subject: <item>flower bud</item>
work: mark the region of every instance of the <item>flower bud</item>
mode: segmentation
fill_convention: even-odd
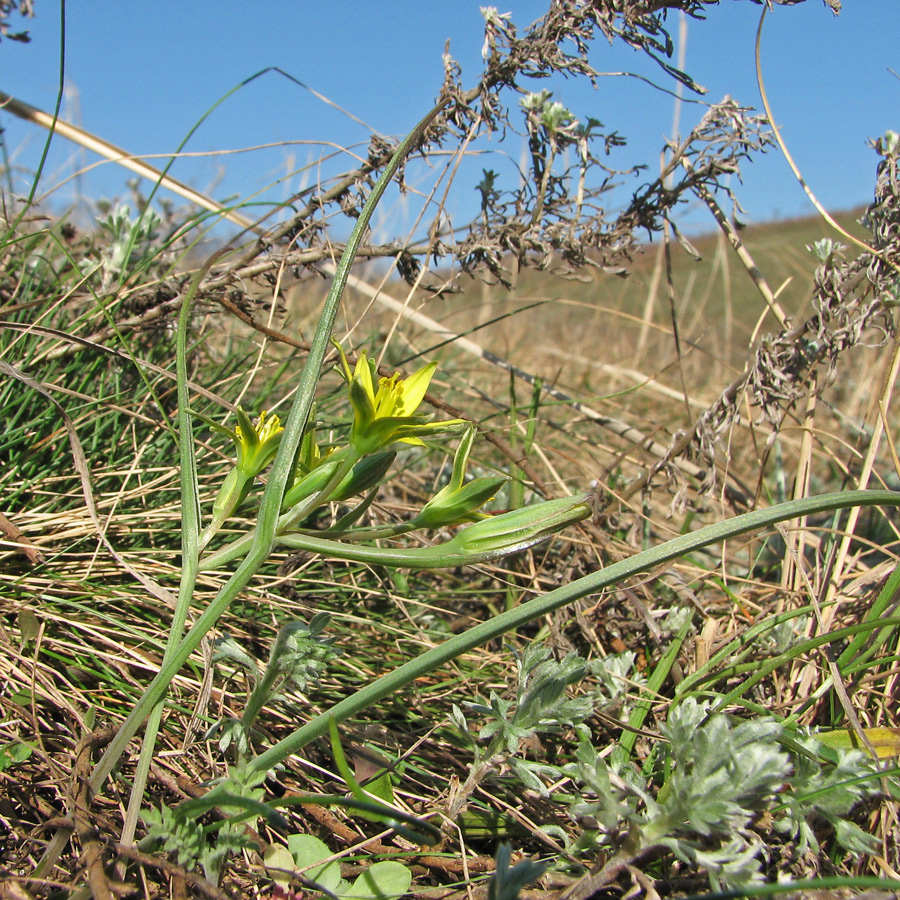
[[[505,476],[496,476],[475,479],[456,489],[448,485],[442,489],[424,506],[422,510],[410,523],[410,527],[433,529],[468,522],[473,522],[486,517],[480,510],[483,505],[493,498],[508,480]]]
[[[567,526],[590,517],[593,510],[592,494],[584,493],[575,496],[540,502],[482,520],[463,529],[441,548],[445,551],[458,550],[467,553],[478,554],[493,553],[504,554],[527,548],[552,536]]]

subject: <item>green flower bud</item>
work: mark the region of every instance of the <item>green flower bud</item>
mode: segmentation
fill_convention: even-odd
[[[442,547],[445,552],[453,550],[474,554],[493,553],[508,553],[527,548],[552,536],[567,526],[590,517],[593,510],[592,494],[586,493],[579,495],[541,502],[482,520],[463,529]]]
[[[329,499],[337,501],[343,501],[363,493],[381,482],[396,457],[396,451],[386,450],[371,455],[356,463]]]
[[[381,481],[396,456],[395,451],[383,451],[372,455],[356,463],[329,496],[322,498],[322,502],[333,501],[339,502],[363,493]],[[282,510],[286,511],[325,488],[346,456],[347,447],[328,456],[311,471],[295,481],[285,494],[282,503]]]
[[[200,537],[200,548],[204,548],[248,495],[256,476],[271,462],[277,451],[284,430],[277,415],[268,416],[266,411],[261,412],[255,425],[244,410],[238,407],[236,413],[238,424],[233,431],[213,422],[209,423],[215,430],[227,434],[233,441],[236,451],[235,467],[228,473],[213,503],[212,518]]]
[[[495,496],[508,480],[504,475],[492,477],[478,478],[454,490],[448,485],[436,494],[410,523],[411,527],[434,529],[446,526],[476,521],[486,518],[486,514],[479,512],[480,508]]]
[[[410,523],[410,527],[435,529],[444,526],[476,521],[486,516],[477,511],[494,496],[508,479],[502,476],[479,478],[465,484],[465,471],[476,433],[476,428],[469,428],[464,435],[454,456],[453,469],[449,483],[436,494]]]

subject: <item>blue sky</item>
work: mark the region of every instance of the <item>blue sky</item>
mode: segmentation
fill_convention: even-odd
[[[94,0],[67,4],[64,117],[135,154],[170,154],[206,109],[226,92],[261,69],[278,66],[383,134],[402,135],[429,109],[441,83],[444,42],[462,65],[464,86],[474,85],[480,68],[483,24],[478,1],[332,0],[328,3],[279,0],[261,3]],[[900,5],[896,0],[849,0],[838,18],[819,0],[809,0],[797,6],[777,6],[763,33],[763,66],[769,98],[786,140],[809,183],[826,207],[836,211],[866,203],[871,196],[876,158],[865,142],[889,129],[900,131],[900,78]],[[308,167],[263,196],[279,202],[316,174],[324,143],[365,148],[368,129],[272,71],[237,92],[207,120],[185,149],[206,154],[177,161],[172,173],[219,200],[250,195],[293,170]],[[597,91],[574,80],[534,84],[535,91],[547,86],[578,118],[595,117],[630,140],[613,163],[645,162],[654,172],[664,138],[673,132],[673,99],[634,79],[603,78]],[[744,105],[760,107],[754,64],[754,39],[761,8],[747,0],[727,0],[709,9],[707,21],[688,21],[685,68],[710,91],[705,99],[717,102],[727,93]],[[53,0],[37,0],[31,44],[0,43],[0,89],[48,112],[53,111],[59,74],[60,8]],[[751,222],[808,214],[812,208],[781,156],[775,151],[746,168],[738,194]],[[58,189],[56,203],[68,204],[77,196],[127,196],[127,172],[105,164]],[[592,63],[602,71],[634,71],[670,88],[674,86],[652,61],[626,47],[610,47],[602,38],[593,46]],[[0,111],[7,149],[15,166],[33,167],[46,134]],[[58,138],[41,188],[49,189],[96,158]],[[523,141],[515,134],[503,144],[493,142],[477,169],[515,163],[521,155]],[[547,9],[540,0],[511,0],[498,7],[523,29]],[[461,218],[475,206],[474,181],[462,179],[449,207]],[[690,231],[710,230],[714,225],[700,208],[684,211]],[[682,135],[700,118],[704,107],[685,103],[679,116]],[[289,141],[307,142],[239,154],[210,155],[218,151]],[[670,33],[678,35],[677,17],[669,17]]]

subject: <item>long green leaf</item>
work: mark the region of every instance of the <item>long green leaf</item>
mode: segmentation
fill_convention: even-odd
[[[268,557],[272,549],[284,490],[292,473],[294,458],[306,425],[342,293],[350,273],[352,263],[378,201],[395,173],[411,150],[418,144],[432,120],[440,112],[446,101],[442,101],[415,127],[401,144],[373,189],[346,245],[325,303],[284,431],[262,498],[254,541],[248,554],[183,639],[148,687],[93,770],[89,783],[95,793],[99,792],[131,738],[136,734],[154,706],[162,700],[170,683],[192,653]]]
[[[840,492],[790,501],[771,508],[755,510],[678,537],[574,581],[467,630],[371,683],[317,717],[249,763],[250,772],[267,771],[327,732],[332,718],[339,723],[361,712],[383,698],[459,656],[587,595],[596,593],[628,578],[679,558],[703,547],[771,526],[778,522],[846,507],[877,505],[900,506],[900,492],[878,490]]]

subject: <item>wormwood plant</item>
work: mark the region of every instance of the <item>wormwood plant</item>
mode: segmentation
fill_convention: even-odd
[[[620,692],[625,679],[636,685],[633,653],[590,663],[572,653],[557,662],[544,647],[534,643],[519,659],[515,701],[505,701],[493,692],[489,705],[469,704],[467,714],[485,721],[476,736],[461,709],[455,707],[452,722],[474,749],[474,762],[457,808],[490,771],[507,773],[506,777],[562,807],[575,825],[575,835],[553,824],[543,830],[563,842],[570,859],[606,859],[583,876],[572,896],[588,896],[643,866],[647,875],[671,868],[671,858],[707,873],[713,890],[742,889],[762,883],[773,848],[771,831],[785,840],[790,863],[821,852],[819,837],[825,827],[833,832],[837,846],[849,853],[876,853],[878,842],[848,817],[858,803],[881,793],[885,785],[876,762],[860,750],[833,747],[829,740],[764,715],[744,720],[715,711],[713,701],[690,697],[672,707],[642,769],[622,746],[596,747],[586,721]],[[575,746],[572,762],[533,761],[522,753],[524,742],[534,734],[569,733]],[[582,682],[592,669],[602,687],[573,697],[566,694],[568,686]],[[892,792],[900,790],[895,769],[890,778]],[[671,854],[665,866],[646,862]]]
[[[607,762],[588,741],[580,740],[576,762],[562,769],[580,789],[568,809],[573,818],[590,821],[596,829],[584,837],[613,851],[603,870],[593,873],[590,882],[595,889],[622,869],[664,848],[687,865],[698,866],[708,874],[713,889],[737,888],[761,882],[768,852],[765,837],[770,829],[787,837],[797,858],[820,851],[813,824],[829,823],[841,847],[852,853],[872,853],[878,842],[847,818],[855,804],[882,791],[875,763],[860,751],[831,752],[813,737],[801,737],[774,720],[760,716],[743,722],[711,711],[711,704],[690,699],[669,711],[655,763],[661,777],[654,785],[629,761],[614,753]]]

